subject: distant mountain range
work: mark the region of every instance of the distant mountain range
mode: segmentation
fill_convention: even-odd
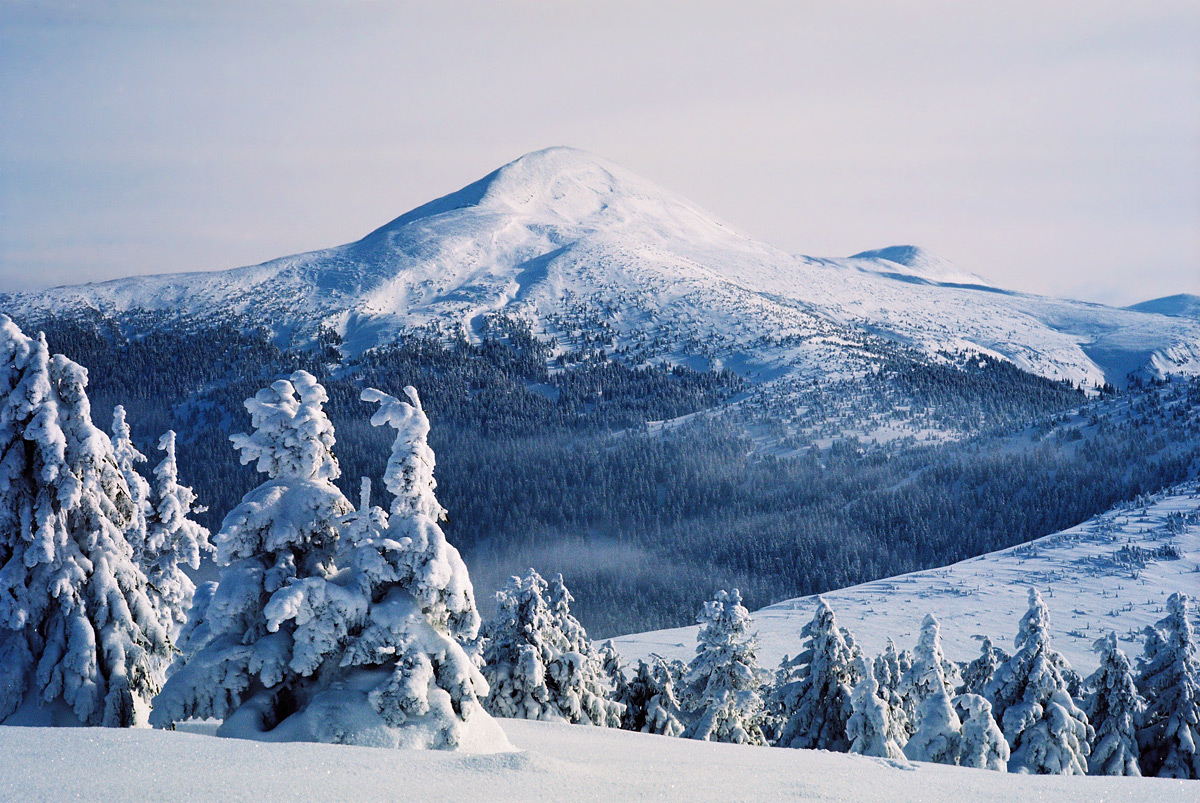
[[[1123,309],[1012,292],[913,246],[895,246],[838,259],[796,256],[752,239],[693,204],[595,155],[561,146],[528,154],[459,190],[408,212],[353,243],[232,270],[141,277],[0,296],[0,309],[27,319],[90,310],[130,323],[144,310],[202,322],[238,317],[263,326],[291,344],[305,343],[322,327],[337,331],[349,356],[394,340],[405,331],[432,325],[476,339],[490,313],[527,319],[535,333],[554,338],[559,351],[602,348],[634,363],[674,362],[701,368],[726,367],[764,383],[781,376],[852,375],[869,369],[880,353],[872,344],[893,341],[927,352],[974,351],[1002,357],[1033,374],[1090,385],[1124,382],[1128,374],[1200,373],[1200,322],[1196,296],[1175,296]]]

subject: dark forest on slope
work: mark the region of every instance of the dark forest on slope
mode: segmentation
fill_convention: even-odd
[[[211,529],[256,481],[251,468],[239,465],[227,437],[249,425],[241,401],[275,378],[304,367],[328,386],[345,491],[356,499],[359,476],[381,476],[391,435],[371,427],[358,391],[372,385],[395,395],[406,384],[417,386],[432,422],[439,497],[450,513],[445,532],[468,560],[483,608],[508,574],[532,566],[546,574],[561,572],[578,600],[574,609],[595,637],[689,623],[700,603],[720,587],[739,586],[752,609],[778,600],[950,562],[1038,537],[1082,521],[1124,499],[1182,480],[1193,470],[1200,451],[1194,408],[1200,403],[1200,385],[1179,381],[1139,389],[1086,406],[1081,392],[993,360],[928,361],[897,348],[884,355],[877,375],[813,387],[783,399],[761,395],[734,374],[672,367],[630,367],[598,351],[548,361],[549,349],[518,322],[496,318],[476,345],[435,332],[411,333],[398,343],[343,362],[330,332],[313,348],[281,349],[263,331],[226,325],[188,325],[149,318],[126,330],[98,317],[21,322],[31,330],[45,329],[51,346],[88,367],[94,419],[107,430],[113,404],[125,404],[138,446],[156,463],[153,441],[167,427],[179,431],[181,474],[210,508],[204,520]],[[778,424],[798,404],[817,420],[836,412],[843,424],[881,411],[921,409],[925,421],[968,434],[962,441],[928,447],[904,439],[885,447],[838,436],[821,449]],[[777,449],[763,448],[748,433],[774,427]],[[647,424],[708,411],[667,428]]]

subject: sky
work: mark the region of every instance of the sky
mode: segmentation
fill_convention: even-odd
[[[1009,288],[1121,305],[1178,292],[1200,293],[1200,2],[1018,1],[994,2],[656,2],[556,3],[220,1],[42,2],[0,0],[0,292],[139,274],[228,268],[353,241],[412,207],[454,190],[525,153],[555,144],[595,151],[698,203],[752,236],[796,253],[837,257],[894,244],[916,244]]]

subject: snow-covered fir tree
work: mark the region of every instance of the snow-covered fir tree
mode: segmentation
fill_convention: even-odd
[[[683,713],[675,692],[675,681],[668,665],[660,656],[654,655],[649,663],[639,660],[636,670],[617,699],[625,706],[622,716],[622,729],[669,736],[680,736],[684,729],[682,722]]]
[[[308,372],[297,371],[288,379],[277,380],[246,401],[254,432],[230,437],[244,464],[254,463],[268,480],[244,496],[240,504],[228,513],[213,540],[221,573],[217,587],[195,599],[186,633],[187,652],[155,701],[150,723],[163,728],[193,717],[225,719],[219,733],[270,740],[272,731],[298,710],[304,694],[305,674],[292,665],[299,648],[294,639],[295,621],[271,626],[264,610],[274,593],[304,578],[324,579],[331,573],[341,517],[352,507],[333,482],[341,472],[332,451],[335,440],[332,424],[323,410],[327,392]]]
[[[531,568],[525,577],[512,577],[504,589],[496,594],[497,612],[486,628],[483,672],[491,688],[484,705],[493,715],[501,717],[561,721],[616,727],[620,727],[621,705],[610,698],[613,693],[599,653],[592,645],[583,627],[569,612],[571,598],[559,575],[549,583]]]
[[[873,670],[864,657],[859,655],[857,668],[861,679],[852,692],[852,712],[847,724],[847,737],[850,743],[849,752],[870,756],[898,759],[905,757],[901,745],[895,740],[896,726],[891,721],[891,713],[887,704],[880,696]]]
[[[940,638],[940,624],[931,614],[925,614],[918,643],[914,649],[911,664],[902,677],[898,689],[903,701],[906,712],[915,729],[919,725],[921,704],[940,689],[946,696],[947,703],[954,693],[957,667],[945,657]]]
[[[980,655],[964,667],[962,671],[962,681],[958,688],[958,694],[971,694],[980,695],[994,676],[996,669],[1010,658],[1008,654],[993,645],[990,637],[983,636]]]
[[[507,742],[480,704],[489,689],[469,650],[473,648],[481,625],[468,572],[457,550],[448,543],[437,521],[446,515],[435,495],[434,455],[428,444],[429,422],[414,388],[405,387],[406,402],[374,389],[364,390],[362,399],[380,404],[370,423],[394,428],[396,435],[383,480],[393,499],[388,513],[370,505],[368,483],[363,485],[359,510],[342,518],[344,529],[335,559],[340,571],[329,577],[298,578],[274,594],[264,611],[270,631],[294,621],[294,649],[289,668],[307,679],[297,697],[297,710],[283,725],[298,738],[376,746],[447,749],[503,746]]]
[[[1148,629],[1144,653],[1139,660],[1138,688],[1148,702],[1139,728],[1140,765],[1143,776],[1200,779],[1200,658],[1190,618],[1190,600],[1187,595],[1175,593],[1167,600],[1167,616]]]
[[[786,719],[776,743],[780,746],[804,749],[823,749],[844,752],[850,747],[846,726],[852,712],[852,690],[861,679],[856,668],[859,650],[849,633],[837,625],[835,614],[823,598],[818,597],[814,617],[800,632],[807,641],[805,649],[796,659],[800,667],[796,678],[778,692],[786,714]]]
[[[1146,703],[1136,687],[1130,662],[1124,652],[1119,649],[1115,632],[1095,641],[1093,648],[1100,656],[1100,666],[1087,682],[1090,692],[1082,707],[1096,733],[1089,759],[1089,773],[1095,775],[1140,775],[1137,724]]]
[[[132,441],[130,428],[126,419],[126,412],[123,406],[117,404],[113,411],[111,438],[114,457],[129,489],[132,506],[132,515],[125,531],[125,536],[133,551],[135,561],[145,569],[142,553],[146,535],[148,517],[151,512],[150,485],[137,469],[136,463],[148,461],[146,456],[138,450]]]
[[[911,760],[947,764],[957,764],[959,757],[962,724],[943,685],[935,684],[930,687],[927,695],[919,703],[916,714],[917,729],[904,747],[904,755]]]
[[[691,739],[761,745],[765,743],[762,727],[763,713],[762,687],[767,674],[757,663],[757,642],[750,630],[752,619],[744,606],[738,589],[719,591],[711,601],[705,603],[697,618],[700,627],[697,636],[696,655],[690,663],[684,680],[689,722],[682,735]]]
[[[1031,588],[1029,594],[1029,609],[1020,621],[1013,656],[997,669],[985,691],[1012,751],[1009,762],[1009,772],[1045,774],[1085,774],[1093,731],[1084,712],[1076,705],[1068,690],[1069,666],[1064,658],[1050,646],[1048,609],[1037,589]]]
[[[158,449],[166,454],[154,470],[153,506],[146,524],[142,563],[147,576],[150,597],[167,631],[176,635],[185,622],[193,600],[195,585],[183,568],[199,569],[201,552],[211,550],[208,530],[190,517],[206,509],[196,505],[196,496],[190,487],[180,484],[176,458],[176,433],[169,429],[159,440]]]
[[[619,702],[623,701],[628,685],[624,670],[624,662],[611,640],[607,640],[599,649],[599,656],[605,675],[608,679],[611,690],[611,698]]]
[[[955,698],[954,703],[962,724],[957,764],[961,766],[1007,772],[1007,766],[1010,756],[1010,748],[994,718],[991,705],[985,698],[978,694],[966,693]]]
[[[85,369],[62,355],[50,356],[44,336],[29,338],[7,317],[0,314],[0,722],[10,724],[133,726],[157,689],[156,670],[170,653],[170,642],[146,594],[145,579],[125,535],[136,512],[129,488],[115,457],[110,439],[92,424]]]
[[[908,651],[898,651],[893,640],[889,636],[884,650],[874,661],[874,673],[878,686],[878,694],[888,707],[889,737],[901,746],[908,740],[915,728],[908,715],[900,689],[904,673],[912,666],[912,654]]]

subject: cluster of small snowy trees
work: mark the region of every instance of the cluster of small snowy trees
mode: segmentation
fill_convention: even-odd
[[[1174,594],[1167,603],[1168,616],[1146,630],[1146,649],[1135,670],[1111,634],[1095,642],[1101,667],[1083,681],[1050,643],[1049,611],[1039,592],[1030,588],[1028,611],[1020,621],[1011,656],[984,639],[980,657],[961,666],[945,658],[937,619],[926,615],[915,649],[899,651],[891,640],[872,662],[820,597],[814,617],[801,631],[805,648],[794,658],[786,658],[773,675],[758,665],[751,618],[737,591],[721,591],[700,611],[696,655],[688,665],[656,657],[638,663],[627,678],[611,642],[596,650],[569,612],[561,577],[548,584],[533,570],[498,594],[499,612],[485,628],[485,672],[493,688],[485,704],[497,716],[566,720],[695,739],[834,751],[1020,773],[1138,775],[1200,779],[1200,662],[1185,595]],[[603,705],[604,698],[616,704],[617,715]]]
[[[145,721],[162,728],[197,716],[223,719],[219,734],[269,740],[306,740],[409,747],[494,749],[508,744],[479,702],[488,692],[478,651],[479,617],[466,567],[439,527],[446,514],[436,499],[429,423],[414,389],[406,388],[407,402],[370,388],[361,397],[379,406],[370,422],[396,430],[383,482],[393,498],[388,510],[372,505],[366,479],[357,511],[332,482],[340,476],[324,388],[304,370],[276,381],[246,402],[254,431],[231,438],[244,463],[253,463],[267,479],[228,514],[213,541],[221,579],[197,589],[184,569],[197,569],[210,534],[191,517],[201,510],[191,489],[179,483],[173,431],[157,443],[165,455],[149,483],[135,467],[147,459],[134,447],[123,408],[115,409],[111,439],[94,427],[86,391],[87,372],[0,316],[0,719],[2,723],[130,726]]]
[[[200,552],[208,547],[208,532],[189,517],[198,510],[191,489],[178,483],[173,431],[164,435],[159,447],[167,454],[156,469],[153,488],[138,472],[135,464],[147,460],[133,445],[123,408],[115,408],[111,438],[94,426],[86,390],[87,370],[60,354],[50,355],[44,336],[29,338],[7,317],[0,314],[0,723],[129,726],[141,721],[162,684],[175,649],[173,645],[195,590],[183,567],[199,568]]]
[[[435,497],[434,456],[427,442],[429,423],[414,388],[407,387],[407,402],[373,389],[362,391],[362,400],[380,405],[370,423],[396,430],[383,482],[393,499],[388,510],[371,504],[369,481],[364,480],[357,510],[332,482],[340,476],[333,427],[324,410],[327,393],[311,374],[299,370],[246,400],[254,432],[232,437],[244,463],[253,463],[267,479],[231,511],[214,539],[221,579],[196,598],[181,644],[182,656],[155,702],[150,723],[163,728],[197,716],[224,720],[217,734],[274,741],[297,740],[395,747],[493,749],[507,742],[479,704],[489,689],[479,668],[477,641],[480,621],[466,567],[439,527],[446,513]]]

